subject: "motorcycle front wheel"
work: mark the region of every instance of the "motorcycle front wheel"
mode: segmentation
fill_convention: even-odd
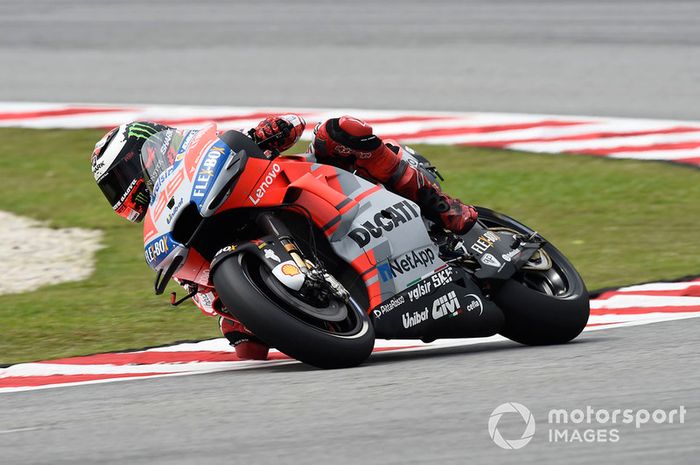
[[[213,272],[212,280],[219,295],[228,312],[269,345],[291,357],[310,365],[321,368],[345,368],[359,365],[367,359],[373,350],[375,337],[373,327],[366,312],[352,299],[347,302],[332,297],[325,304],[311,303],[280,283],[263,264],[252,255],[241,252],[221,262]]]

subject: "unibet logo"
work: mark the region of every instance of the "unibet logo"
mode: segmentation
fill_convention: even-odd
[[[408,329],[409,328],[417,325],[423,322],[428,320],[428,310],[426,309],[421,312],[414,312],[412,316],[408,314],[402,314],[402,321],[404,328]]]
[[[450,291],[448,294],[441,297],[434,301],[432,311],[432,316],[435,320],[449,314],[458,315],[460,308],[460,304],[454,291]]]

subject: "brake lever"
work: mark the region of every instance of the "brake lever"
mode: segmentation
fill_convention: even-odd
[[[193,291],[192,291],[184,297],[176,301],[177,297],[177,296],[176,292],[171,292],[171,300],[170,302],[171,306],[175,307],[180,305],[187,300],[193,297],[198,293],[198,289],[195,287]]]

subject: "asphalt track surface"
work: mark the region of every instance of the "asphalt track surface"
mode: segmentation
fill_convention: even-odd
[[[547,1],[519,0],[392,0],[314,1],[268,0],[264,1],[184,0],[139,2],[130,0],[0,0],[0,100],[141,103],[170,103],[381,108],[415,110],[490,111],[689,119],[700,120],[700,2],[673,0],[569,0]]]
[[[277,464],[282,463],[386,464],[423,463],[448,464],[481,463],[539,464],[544,463],[592,464],[597,463],[698,463],[700,430],[700,364],[696,353],[700,343],[700,318],[683,321],[584,333],[575,343],[558,347],[528,348],[507,342],[407,354],[376,353],[364,367],[349,370],[321,371],[298,364],[240,371],[2,394],[0,414],[2,463],[102,464],[205,463]],[[672,409],[684,405],[688,411],[684,424],[646,425],[637,430],[631,425],[619,425],[619,443],[548,443],[547,412],[551,409],[585,409],[588,404],[597,409]],[[497,448],[491,441],[486,428],[489,415],[496,406],[509,400],[523,403],[534,413],[538,429],[531,443],[516,452]],[[524,423],[505,417],[499,426],[504,436],[519,437]]]
[[[582,1],[323,2],[218,2],[10,1],[0,0],[0,100],[26,100],[178,103],[514,111],[700,119],[699,2]],[[700,320],[690,320],[586,333],[576,343],[558,347],[530,348],[504,343],[410,354],[375,354],[367,365],[353,370],[319,371],[301,365],[5,394],[0,401],[0,463],[8,463],[255,463],[543,463],[696,463],[700,450]],[[548,444],[545,412],[554,408],[586,408],[673,409],[683,404],[689,411],[684,425],[620,426],[620,443]],[[501,451],[487,434],[487,418],[496,406],[508,400],[523,403],[534,413],[539,429],[532,442],[520,451]],[[503,436],[518,436],[523,424],[504,422]]]

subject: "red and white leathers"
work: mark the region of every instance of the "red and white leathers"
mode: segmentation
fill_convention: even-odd
[[[464,233],[476,222],[477,214],[474,208],[448,196],[435,184],[419,170],[402,160],[398,153],[398,148],[385,144],[378,136],[374,135],[371,127],[364,121],[348,116],[342,116],[317,125],[310,148],[317,161],[356,171],[363,177],[381,182],[389,189],[418,203],[426,217],[438,224],[456,233]],[[247,133],[265,150],[280,153],[290,148],[301,138],[306,122],[299,115],[268,116]],[[244,359],[266,359],[269,348],[238,321],[220,316],[220,326],[222,333],[234,347],[238,356]],[[200,287],[200,292],[192,299],[204,314],[217,315],[214,307],[218,297],[213,289]]]
[[[372,128],[364,121],[348,116],[339,117],[320,124],[316,127],[311,145],[311,149],[319,162],[331,164],[351,170],[355,170],[364,177],[380,182],[390,190],[418,203],[424,215],[437,224],[458,234],[463,234],[471,228],[478,216],[474,208],[448,196],[421,171],[401,159],[398,153],[398,147],[385,144],[380,138],[373,134]]]
[[[221,304],[218,296],[213,288],[197,285],[198,293],[192,297],[193,303],[198,307],[201,312],[208,316],[218,316],[220,329],[223,336],[227,338],[231,346],[233,346],[239,358],[245,360],[266,360],[270,348],[265,344],[243,325],[232,317],[227,318],[221,315]],[[175,278],[175,280],[190,292],[192,284],[183,282]]]

